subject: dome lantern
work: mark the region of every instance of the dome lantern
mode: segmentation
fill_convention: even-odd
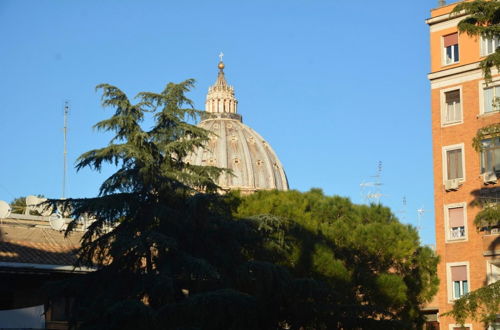
[[[235,96],[233,87],[227,84],[224,74],[224,70],[225,66],[222,60],[223,53],[219,54],[220,60],[218,64],[219,72],[215,84],[209,87],[206,99],[205,108],[206,113],[217,113],[219,114],[226,113],[237,114],[237,106],[238,102]]]
[[[209,87],[206,102],[206,111],[198,125],[212,133],[205,146],[197,149],[187,157],[187,161],[194,165],[207,165],[230,169],[232,174],[223,173],[216,182],[224,189],[230,189],[239,190],[243,193],[250,193],[260,190],[269,190],[273,189],[288,190],[288,183],[284,169],[276,154],[269,144],[255,131],[243,123],[241,117],[237,112],[237,101],[234,94],[234,88],[227,84],[224,74],[225,65],[222,60],[222,52],[218,66],[219,71],[215,84]]]

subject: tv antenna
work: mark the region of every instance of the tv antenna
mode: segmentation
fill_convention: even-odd
[[[406,196],[403,196],[402,201],[402,209],[397,212],[400,214],[401,214],[400,219],[403,223],[406,219],[407,207],[407,201]]]
[[[422,205],[422,207],[418,209],[417,210],[417,218],[418,220],[417,225],[417,229],[420,234],[421,228],[421,224],[423,216],[425,212],[425,210]]]
[[[64,137],[63,152],[63,170],[62,191],[62,199],[65,199],[66,191],[66,187],[67,165],[67,120],[70,108],[69,106],[69,102],[65,100],[64,105],[64,120],[63,133]]]
[[[381,193],[380,186],[384,185],[381,181],[382,163],[383,161],[379,161],[377,167],[377,172],[374,176],[370,176],[375,180],[368,182],[363,182],[359,185],[362,188],[365,200],[371,203],[380,204],[380,198],[384,195]],[[367,189],[366,191],[365,193],[365,189]]]

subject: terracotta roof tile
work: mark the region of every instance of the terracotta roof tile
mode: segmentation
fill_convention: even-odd
[[[68,237],[64,237],[63,233],[53,230],[46,226],[25,226],[21,224],[11,224],[6,224],[0,225],[0,262],[26,263],[35,264],[60,265],[73,265],[76,260],[76,254],[82,234],[81,232],[74,233]]]

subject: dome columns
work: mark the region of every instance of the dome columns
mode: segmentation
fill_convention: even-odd
[[[237,101],[234,94],[234,88],[226,83],[224,72],[224,63],[221,61],[218,66],[219,70],[218,76],[216,82],[213,86],[209,87],[207,96],[206,100],[206,104],[205,111],[211,113],[237,113]]]

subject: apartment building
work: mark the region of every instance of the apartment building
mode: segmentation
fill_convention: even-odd
[[[452,318],[441,316],[452,308],[454,300],[471,291],[500,279],[500,237],[498,228],[476,228],[473,220],[482,207],[475,204],[484,197],[493,200],[500,195],[500,161],[500,139],[484,139],[482,143],[485,151],[479,152],[472,147],[473,138],[481,128],[500,122],[500,102],[495,102],[500,96],[500,75],[494,69],[492,82],[487,83],[479,66],[480,61],[487,55],[493,53],[500,44],[498,39],[484,39],[457,32],[457,23],[465,17],[450,14],[457,2],[431,10],[431,18],[425,20],[430,28],[430,41],[431,71],[428,76],[431,87],[432,126],[436,240],[436,249],[441,258],[438,270],[440,285],[436,299],[438,308],[438,327],[442,330],[462,329]],[[466,329],[485,329],[483,324],[469,320],[466,325]],[[494,329],[495,325],[489,327]]]

